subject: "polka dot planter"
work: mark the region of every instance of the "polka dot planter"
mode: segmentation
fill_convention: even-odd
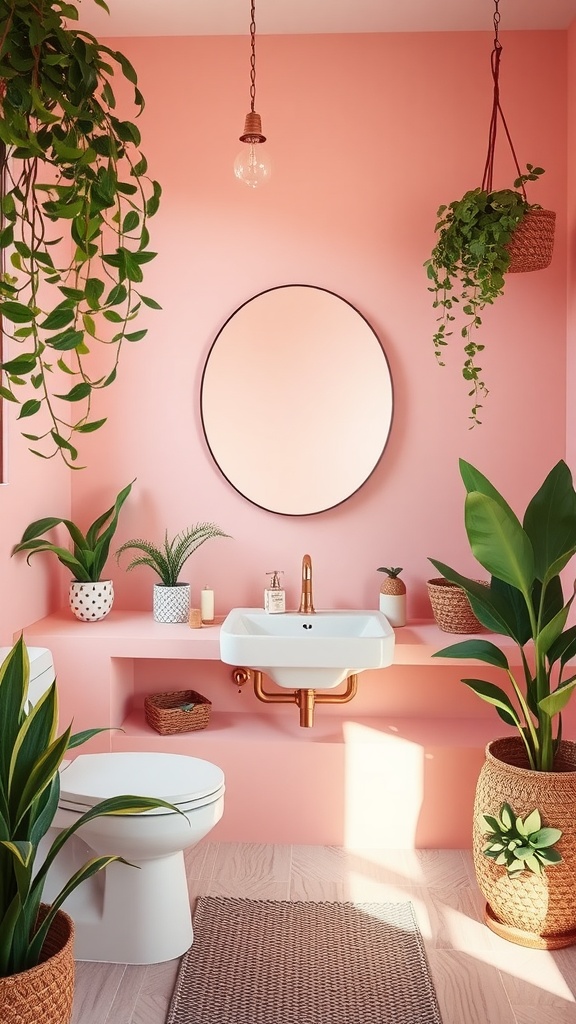
[[[78,619],[89,622],[102,620],[111,610],[113,603],[114,593],[112,581],[85,582],[71,581],[69,595],[69,602],[71,610]]]

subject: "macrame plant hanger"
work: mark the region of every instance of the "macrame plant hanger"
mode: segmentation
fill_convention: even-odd
[[[539,208],[527,209],[521,222],[515,230],[508,246],[510,261],[507,272],[524,272],[543,269],[550,265],[552,257],[556,213]],[[487,153],[482,182],[482,190],[489,193],[493,191],[493,175],[498,123],[500,119],[508,141],[519,180],[522,174],[510,133],[500,102],[500,86],[499,81],[502,46],[499,39],[499,27],[500,21],[499,0],[494,0],[494,38],[491,56],[491,70],[493,82],[493,102],[489,130]],[[527,204],[526,188],[523,181],[519,185],[524,200]]]

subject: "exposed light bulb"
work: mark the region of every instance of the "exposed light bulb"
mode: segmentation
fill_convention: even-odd
[[[271,174],[271,165],[264,143],[244,142],[234,162],[234,175],[241,181],[252,188],[260,187],[269,181]]]

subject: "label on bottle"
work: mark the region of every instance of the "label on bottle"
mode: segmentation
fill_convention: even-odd
[[[264,605],[265,611],[272,614],[285,612],[285,591],[281,589],[272,590],[268,589],[264,593]]]

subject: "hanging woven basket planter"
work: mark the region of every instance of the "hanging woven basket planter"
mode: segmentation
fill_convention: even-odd
[[[503,293],[506,274],[546,269],[552,260],[556,214],[527,201],[526,183],[535,182],[545,172],[542,167],[527,164],[525,173],[521,171],[500,101],[499,77],[502,48],[498,35],[500,16],[498,9],[499,0],[495,0],[494,26],[495,34],[491,56],[491,70],[493,82],[493,101],[486,158],[481,186],[466,192],[462,198],[440,207],[437,212],[436,241],[431,257],[425,264],[434,307],[438,312],[436,329],[433,336],[435,354],[439,365],[444,366],[446,348],[458,314],[463,323],[458,332],[462,337],[465,356],[462,371],[472,403],[470,418],[472,427],[481,422],[482,399],[488,394],[478,359],[485,345],[475,339],[482,324],[482,311]],[[517,175],[512,188],[494,189],[493,178],[497,131],[499,123],[503,127],[511,152]]]
[[[537,208],[526,211],[522,220],[516,228],[512,237],[506,248],[510,257],[507,273],[523,273],[545,269],[551,264],[554,244],[556,213],[552,211]]]

